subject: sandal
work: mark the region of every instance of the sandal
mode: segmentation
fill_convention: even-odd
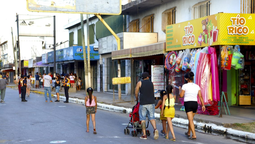
[[[165,136],[165,139],[169,139],[169,137],[167,136]]]
[[[170,140],[175,142],[177,140],[175,139],[171,138],[173,139],[170,139]]]
[[[87,133],[89,133],[89,130],[86,130]]]
[[[95,128],[93,134],[97,134],[96,130]]]
[[[189,137],[191,136],[187,133],[189,132],[185,132],[185,135]]]
[[[188,138],[191,140],[196,140],[196,138],[190,137]]]

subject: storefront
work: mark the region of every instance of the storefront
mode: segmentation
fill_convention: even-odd
[[[83,85],[84,83],[85,76],[84,71],[84,63],[83,50],[82,46],[72,46],[74,47],[63,48],[65,49],[60,49],[56,51],[56,62],[58,71],[60,74],[64,74],[75,73],[79,79],[80,76],[83,81]],[[98,51],[94,50],[94,46],[90,46],[90,57],[91,71],[91,75],[92,85],[95,90],[97,87],[97,61],[99,60],[99,56]],[[47,53],[48,59],[48,63],[53,63],[54,61],[53,57],[54,51]],[[87,54],[87,50],[86,53],[86,58],[88,58]],[[84,85],[81,87],[84,88]]]
[[[166,57],[165,66],[169,71],[169,84],[175,85],[176,87],[180,86],[184,83],[183,75],[188,71],[192,71],[195,75],[194,82],[198,84],[201,88],[202,94],[205,100],[204,101],[207,105],[207,111],[203,114],[208,114],[213,115],[218,114],[218,110],[217,106],[222,96],[223,91],[227,97],[228,105],[251,105],[252,100],[254,104],[254,88],[252,87],[255,83],[251,77],[255,70],[252,66],[253,62],[253,55],[255,54],[252,49],[255,44],[254,38],[255,26],[254,14],[238,14],[220,13],[218,14],[209,16],[185,22],[167,26],[166,37],[166,49],[169,53]],[[178,93],[178,89],[175,88],[174,92]],[[183,100],[178,98],[181,104]]]
[[[137,82],[141,80],[141,74],[144,72],[148,72],[151,76],[153,71],[154,66],[159,66],[163,67],[164,63],[164,61],[165,55],[164,57],[165,49],[165,42],[160,42],[158,43],[152,44],[128,49],[124,49],[112,52],[112,59],[115,60],[119,59],[123,61],[125,59],[127,59],[131,61],[131,69],[128,70],[131,72],[131,88],[134,94],[134,89],[137,83]],[[156,87],[155,89],[155,93],[157,97],[159,91],[164,89],[166,85],[165,84],[165,80],[161,81],[160,84],[156,84],[152,79],[152,81]],[[164,70],[162,70],[163,72],[163,78],[164,76]],[[157,74],[153,76],[157,77]]]

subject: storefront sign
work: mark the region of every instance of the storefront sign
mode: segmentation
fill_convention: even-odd
[[[28,60],[24,60],[23,63],[23,67],[28,67],[29,61]]]
[[[47,52],[46,54],[42,54],[42,63],[47,63]]]
[[[73,47],[71,47],[63,49],[64,55],[64,59],[62,60],[66,61],[69,60],[73,60]]]
[[[49,63],[53,63],[54,61],[54,51],[50,51],[52,52],[48,52],[47,55],[47,62]]]
[[[73,49],[74,55],[74,59],[77,60],[81,60],[85,59],[83,57],[83,48],[80,46],[74,46]],[[90,46],[90,60],[93,60],[91,61],[95,60],[99,60],[99,56],[98,51],[95,51],[93,47],[94,46]],[[87,53],[87,46],[86,49],[86,58],[88,58]]]
[[[151,68],[151,81],[153,82],[154,86],[154,96],[156,97],[160,97],[160,91],[165,89],[164,74],[164,65],[152,65]]]
[[[62,49],[58,50],[56,52],[56,61],[63,61],[64,59],[64,50]]]
[[[33,66],[33,59],[29,59],[28,68],[32,68]]]
[[[238,14],[222,13],[217,14],[189,21],[172,25],[167,26],[166,35],[166,49],[167,51],[191,48],[203,47],[217,45],[255,45],[254,37],[255,25],[254,26],[255,20],[255,14]]]
[[[131,83],[131,78],[129,77],[114,77],[116,78],[112,78],[112,83],[113,85],[122,84]]]

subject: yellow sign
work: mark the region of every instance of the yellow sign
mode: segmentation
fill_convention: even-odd
[[[26,67],[28,67],[29,61],[28,60],[24,60],[23,66]]]
[[[254,37],[255,25],[254,26],[255,20],[255,14],[238,14],[221,13],[209,16],[189,21],[172,25],[167,26],[166,37],[166,49],[167,51],[183,49],[203,47],[217,45],[255,45]]]
[[[119,77],[121,78],[115,77],[117,78],[112,78],[112,84],[114,85],[118,84],[122,84],[131,83],[131,78],[129,77]]]

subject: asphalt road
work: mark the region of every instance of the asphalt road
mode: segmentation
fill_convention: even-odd
[[[128,124],[129,118],[127,114],[118,113],[99,110],[96,115],[97,135],[92,134],[92,124],[91,122],[90,133],[86,133],[86,112],[84,106],[75,104],[64,104],[63,102],[57,103],[46,103],[42,95],[32,93],[28,99],[27,103],[21,101],[18,95],[18,91],[7,88],[5,101],[4,105],[0,103],[0,143],[9,144],[17,144],[21,143],[26,144],[40,144],[55,143],[84,144],[108,144],[112,143],[117,144],[156,143],[174,143],[171,141],[165,139],[161,135],[158,140],[154,140],[151,135],[147,140],[142,140],[137,137],[133,137],[130,135],[124,135],[123,131],[127,122]],[[222,136],[217,136],[209,134],[197,133],[197,140],[195,141],[190,140],[184,135],[185,129],[174,127],[177,140],[175,143],[202,144],[224,144],[229,143],[236,144],[240,142],[229,139],[227,139]],[[157,121],[157,126],[160,131],[161,129],[161,125],[159,121]],[[152,133],[151,125],[149,128]]]

